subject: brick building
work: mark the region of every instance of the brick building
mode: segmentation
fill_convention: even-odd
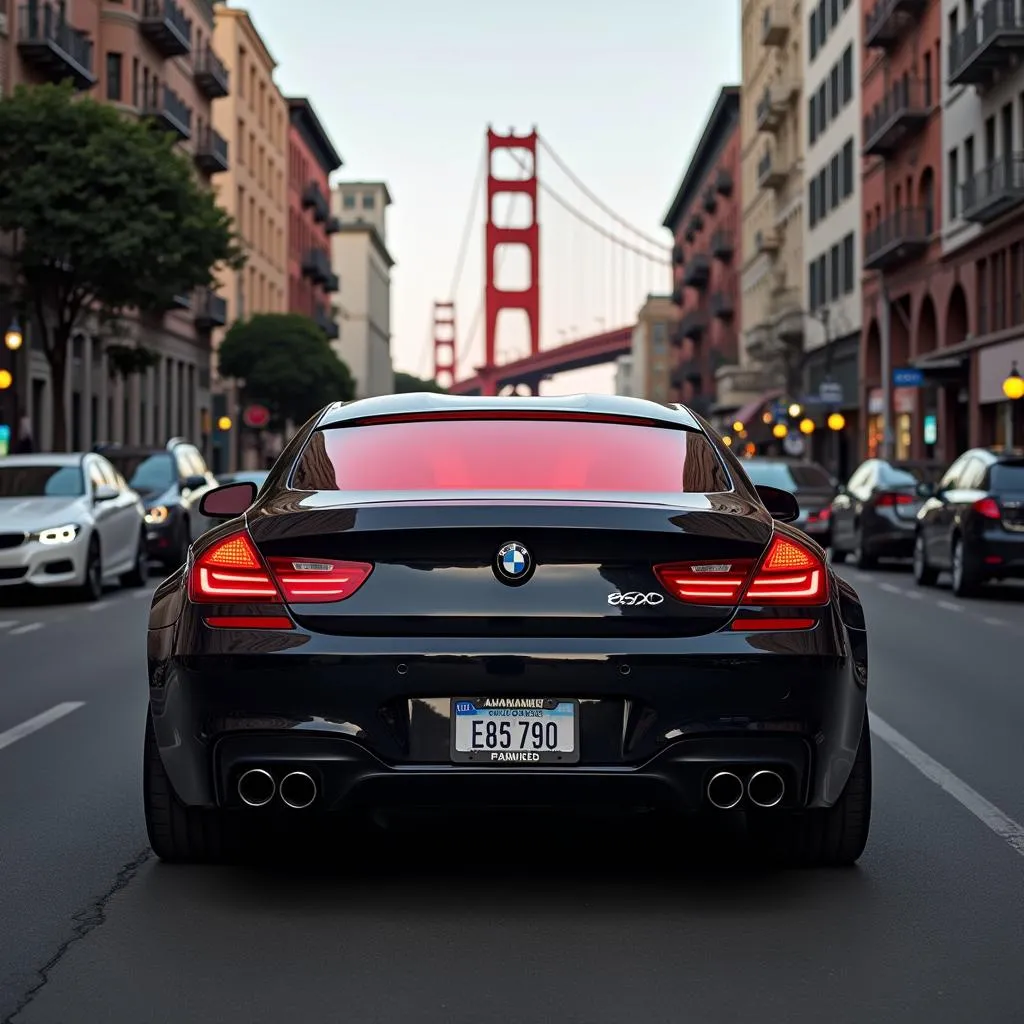
[[[340,229],[340,223],[331,215],[329,175],[343,164],[308,98],[288,98],[290,124],[288,166],[289,216],[289,310],[313,318],[331,340],[338,339],[339,331],[331,310],[330,296],[339,290],[340,282],[331,265],[329,235]]]
[[[740,86],[727,86],[721,90],[675,196],[662,223],[673,233],[674,290],[671,297],[678,314],[669,339],[676,352],[670,377],[672,400],[685,402],[704,415],[729,418],[730,407],[719,402],[719,390],[728,391],[729,379],[738,362],[737,329],[741,312],[735,255],[739,242],[737,235],[740,225]]]

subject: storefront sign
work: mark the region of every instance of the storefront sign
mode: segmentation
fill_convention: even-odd
[[[925,445],[933,445],[937,443],[937,416],[934,414],[928,414],[924,416],[923,427],[923,440]]]
[[[895,388],[913,388],[920,387],[923,383],[923,374],[921,370],[914,368],[895,368],[893,371],[893,384]]]

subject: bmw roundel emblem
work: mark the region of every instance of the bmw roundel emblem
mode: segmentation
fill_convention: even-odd
[[[523,545],[517,542],[509,542],[501,547],[496,555],[495,569],[497,574],[502,581],[508,583],[516,583],[525,582],[533,565],[530,553]]]

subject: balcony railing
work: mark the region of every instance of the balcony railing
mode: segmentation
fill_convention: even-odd
[[[314,320],[317,325],[325,334],[329,340],[335,340],[340,336],[340,332],[329,310],[319,304],[315,307]]]
[[[990,222],[1024,203],[1024,154],[1017,153],[999,159],[981,170],[960,187],[961,212],[964,219],[983,224]]]
[[[932,102],[930,91],[921,80],[910,76],[906,76],[893,84],[887,93],[863,119],[863,151],[865,155],[889,156],[923,129],[929,116]]]
[[[328,255],[318,248],[310,248],[305,254],[302,261],[302,273],[316,283],[324,284],[332,273]]]
[[[869,48],[876,48],[888,50],[895,46],[903,36],[912,26],[916,18],[927,8],[929,0],[877,0],[874,6],[865,16],[864,45]]]
[[[735,313],[735,305],[732,297],[726,291],[717,291],[711,296],[710,303],[710,312],[712,317],[722,320],[731,320]]]
[[[309,181],[304,189],[302,197],[302,205],[304,209],[313,209],[315,220],[319,223],[325,222],[330,215],[329,202],[316,181]]]
[[[1024,10],[1018,0],[987,0],[950,43],[948,49],[948,81],[950,85],[984,85],[990,83],[998,71],[1015,68],[1024,52]]]
[[[704,253],[698,253],[693,256],[686,268],[683,278],[683,284],[688,287],[702,288],[706,286],[710,275],[710,263],[708,255]]]
[[[186,15],[182,7],[173,0],[144,0],[140,25],[140,31],[164,57],[185,55],[191,52],[192,22]]]
[[[207,174],[223,173],[229,169],[229,145],[226,139],[210,126],[206,126],[202,129],[197,140],[195,159],[196,165]]]
[[[340,279],[337,274],[332,271],[329,271],[323,284],[323,288],[326,293],[337,293],[340,289]]]
[[[786,6],[779,0],[774,0],[765,7],[762,17],[762,44],[766,46],[783,46],[788,38],[790,16]]]
[[[671,261],[674,266],[681,266],[685,263],[683,248],[679,243],[673,245],[671,255]]]
[[[774,153],[768,149],[759,160],[757,167],[757,183],[759,188],[765,188],[776,190],[784,185],[788,176],[785,169],[778,162]]]
[[[335,234],[341,231],[342,227],[340,219],[336,216],[330,216],[325,225],[325,233],[329,235]]]
[[[766,87],[756,107],[756,126],[759,132],[774,132],[780,127],[782,120],[782,112],[772,102],[770,90]]]
[[[906,207],[890,215],[865,234],[864,248],[864,266],[866,270],[883,270],[904,264],[920,257],[925,251],[934,226],[934,214],[930,208]]]
[[[702,204],[704,209],[707,213],[712,214],[716,211],[717,205],[717,197],[716,192],[713,186],[709,185],[703,192]]]
[[[200,90],[210,99],[222,98],[229,95],[229,71],[211,47],[207,45],[195,55],[193,69],[195,81]]]
[[[141,106],[141,112],[144,117],[150,118],[161,128],[175,133],[182,139],[191,138],[193,112],[175,92],[165,85],[161,86],[154,83],[144,97]]]
[[[216,327],[225,326],[227,322],[227,303],[225,299],[211,290],[207,289],[200,289],[197,293],[195,311],[195,325],[202,330],[208,330]]]
[[[754,240],[755,250],[758,254],[773,254],[777,252],[779,248],[779,239],[777,233],[772,230],[755,232]]]
[[[733,194],[734,188],[734,182],[732,173],[727,168],[720,168],[717,173],[716,177],[715,186],[719,194],[725,197],[729,197]]]
[[[699,342],[702,338],[707,327],[707,315],[705,311],[700,309],[695,309],[685,314],[680,324],[681,333],[683,338]]]
[[[712,235],[710,247],[712,257],[726,263],[734,256],[734,241],[732,227],[718,227]]]
[[[677,307],[681,307],[684,300],[683,289],[682,284],[676,284],[670,296],[670,302]]]
[[[18,8],[18,26],[17,45],[23,61],[51,81],[56,82],[70,79],[78,90],[86,90],[95,85],[97,79],[94,69],[94,46],[84,33],[67,23],[60,8],[52,3],[27,3]]]

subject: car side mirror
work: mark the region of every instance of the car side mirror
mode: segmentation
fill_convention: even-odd
[[[110,484],[101,484],[95,487],[94,496],[94,502],[101,503],[110,501],[119,497],[119,490]]]
[[[213,519],[231,519],[243,514],[254,502],[258,490],[254,483],[247,481],[217,487],[207,492],[200,501],[199,511],[203,516]]]
[[[207,480],[205,476],[201,475],[193,475],[186,478],[182,485],[182,490],[191,491],[201,489],[207,485]]]
[[[792,522],[798,520],[800,513],[799,504],[793,494],[781,489],[763,485],[755,486],[756,493],[773,519],[783,522]]]

